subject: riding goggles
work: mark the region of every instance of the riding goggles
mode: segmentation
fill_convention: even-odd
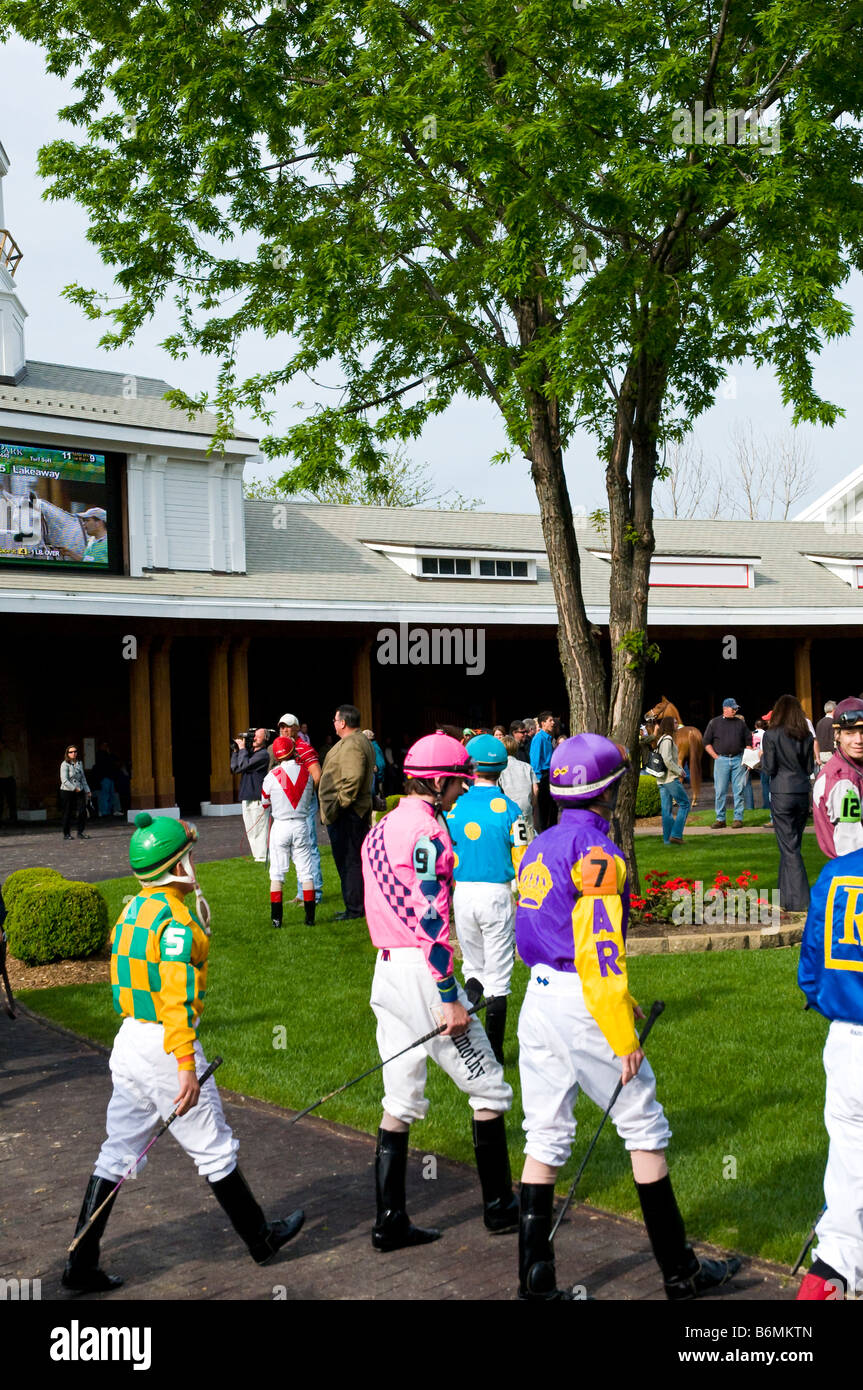
[[[836,726],[844,729],[863,724],[863,708],[859,709],[845,711],[841,714],[836,722]]]

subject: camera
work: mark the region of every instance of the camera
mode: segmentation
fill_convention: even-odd
[[[253,749],[255,736],[258,726],[247,729],[240,735],[240,739],[246,751],[251,753]],[[277,734],[277,730],[269,728],[265,730],[267,735],[266,742],[267,746],[271,745]]]

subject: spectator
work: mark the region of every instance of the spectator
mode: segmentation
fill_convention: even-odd
[[[266,863],[269,815],[262,803],[262,785],[269,768],[268,729],[259,728],[254,731],[251,749],[248,745],[247,735],[238,734],[231,745],[230,765],[232,773],[240,773],[240,796],[243,806],[243,818],[250,849],[255,862]]]
[[[833,721],[833,713],[836,707],[836,701],[828,700],[824,705],[824,715],[818,722],[815,733],[815,745],[814,749],[816,764],[820,766],[828,763],[835,752]]]
[[[834,755],[817,778],[813,790],[813,816],[818,843],[824,854],[831,858],[847,854],[863,847],[863,824],[860,817],[863,804],[863,697],[850,697],[838,703],[833,711],[835,747]]]
[[[762,758],[764,733],[769,726],[772,711],[768,711],[764,716],[756,721],[753,736],[752,749],[758,756],[757,768],[760,778],[762,797],[762,808],[771,811],[770,794],[770,776],[764,771]],[[768,827],[773,825],[772,819],[767,822]],[[756,770],[757,766],[753,765],[752,771]]]
[[[545,710],[539,716],[539,730],[532,738],[530,748],[530,763],[538,779],[536,830],[540,833],[557,823],[556,811],[551,798],[549,783],[549,770],[555,743],[552,732],[555,724],[555,719],[551,711]]]
[[[91,776],[98,795],[98,809],[100,818],[110,818],[113,814],[113,810],[117,761],[111,753],[108,741],[101,741],[91,771]]]
[[[501,724],[496,724],[491,731],[494,737],[498,738],[500,742],[504,742],[507,734],[505,726]]]
[[[295,716],[289,712],[281,716],[278,727],[280,737],[291,739],[295,746],[294,758],[299,765],[306,768],[312,779],[313,787],[308,805],[307,824],[312,862],[312,875],[315,892],[315,903],[321,903],[323,895],[323,880],[317,829],[318,821],[318,803],[316,795],[321,776],[321,759],[301,730],[308,729],[307,725],[300,726]],[[293,903],[303,902],[303,884],[297,871],[297,893]],[[275,759],[271,753],[270,770],[275,766]]]
[[[780,906],[788,911],[806,911],[809,904],[809,883],[801,852],[802,837],[809,811],[810,778],[814,765],[814,739],[808,728],[805,713],[799,701],[793,695],[782,695],[774,707],[769,729],[765,732],[762,745],[762,762],[771,782],[771,798],[772,816],[780,852],[779,883]]]
[[[10,825],[14,826],[17,822],[17,762],[14,754],[8,747],[4,739],[0,738],[0,825],[2,821],[4,808],[8,808]]]
[[[518,746],[513,736],[507,735],[503,741],[508,755],[507,764],[499,779],[499,785],[504,794],[519,806],[527,830],[528,844],[535,836],[535,812],[537,780],[536,775],[528,761],[521,761],[518,756]]]
[[[529,765],[528,733],[524,721],[520,720],[514,720],[510,726],[510,734],[515,741],[517,750],[514,756],[520,761]]]
[[[672,716],[665,716],[659,721],[657,750],[660,754],[666,767],[666,773],[657,779],[660,796],[663,840],[665,844],[682,844],[685,824],[692,803],[683,783],[683,770],[678,761],[676,742],[674,737],[675,721]],[[673,809],[676,803],[676,815]]]
[[[362,842],[369,828],[376,757],[370,744],[360,730],[360,713],[354,706],[345,703],[337,708],[333,721],[337,742],[325,759],[319,790],[322,818],[327,826],[334,859],[340,878],[345,911],[336,915],[334,920],[358,919],[364,916],[363,881],[360,854]]]
[[[370,743],[375,756],[375,771],[373,787],[373,797],[380,797],[386,764],[383,752],[375,738],[374,731],[364,729],[363,733]]]
[[[85,833],[87,799],[91,794],[82,763],[78,758],[78,750],[76,745],[69,745],[65,752],[65,758],[60,767],[60,801],[63,817],[63,840],[71,840],[70,825],[74,817],[77,824],[77,835],[79,839],[90,839]]]
[[[715,822],[712,829],[726,828],[726,803],[729,781],[733,790],[734,816],[732,828],[742,828],[744,820],[744,771],[742,759],[743,749],[751,743],[751,734],[742,718],[737,718],[738,704],[732,697],[723,701],[722,716],[712,718],[704,733],[705,750],[714,762]]]

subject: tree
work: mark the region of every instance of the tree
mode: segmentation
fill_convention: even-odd
[[[810,488],[815,473],[807,443],[792,431],[772,439],[756,434],[752,424],[736,424],[731,432],[732,462],[730,466],[717,459],[709,462],[691,437],[669,446],[663,480],[656,494],[657,515],[678,518],[768,520],[776,518],[786,521],[792,507]]]
[[[411,461],[404,450],[396,449],[373,474],[360,470],[346,470],[337,474],[329,474],[297,495],[295,500],[321,503],[465,511],[475,509],[483,504],[483,499],[466,497],[454,489],[447,489],[442,493],[437,493],[427,465]],[[244,481],[244,496],[258,500],[285,496],[285,490],[278,478],[270,477],[265,479]]]
[[[635,753],[645,667],[656,651],[646,632],[657,452],[682,437],[712,400],[728,366],[745,357],[773,366],[794,419],[832,424],[839,410],[814,391],[811,361],[824,339],[849,332],[852,312],[836,295],[852,266],[862,266],[860,0],[573,0],[302,0],[278,0],[270,12],[223,0],[190,7],[184,1],[0,0],[0,23],[45,46],[54,73],[78,68],[79,99],[61,114],[81,128],[82,141],[57,140],[40,153],[52,198],[73,197],[90,213],[90,234],[122,290],[105,343],[124,345],[167,294],[175,294],[179,327],[165,344],[176,356],[198,347],[222,361],[215,401],[223,440],[239,404],[271,422],[270,396],[302,373],[338,368],[342,395],[261,447],[297,460],[282,482],[291,490],[315,485],[348,459],[374,476],[391,442],[411,439],[460,392],[496,403],[512,449],[530,460],[559,616],[559,645],[574,727],[608,731]],[[611,545],[609,673],[584,607],[575,530],[563,466],[564,449],[578,423],[592,433],[605,468]],[[269,372],[237,382],[237,342],[249,328],[288,336],[290,347]],[[90,289],[68,291],[92,315],[106,310]],[[620,796],[623,824],[632,823],[634,777]],[[175,391],[177,405],[202,405]]]

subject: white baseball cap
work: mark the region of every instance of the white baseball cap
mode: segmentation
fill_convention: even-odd
[[[96,518],[106,523],[107,518],[107,513],[104,508],[94,507],[77,514],[79,518],[83,519],[88,518]]]
[[[293,714],[285,713],[280,718],[279,723],[290,726],[299,726],[299,722]]]

